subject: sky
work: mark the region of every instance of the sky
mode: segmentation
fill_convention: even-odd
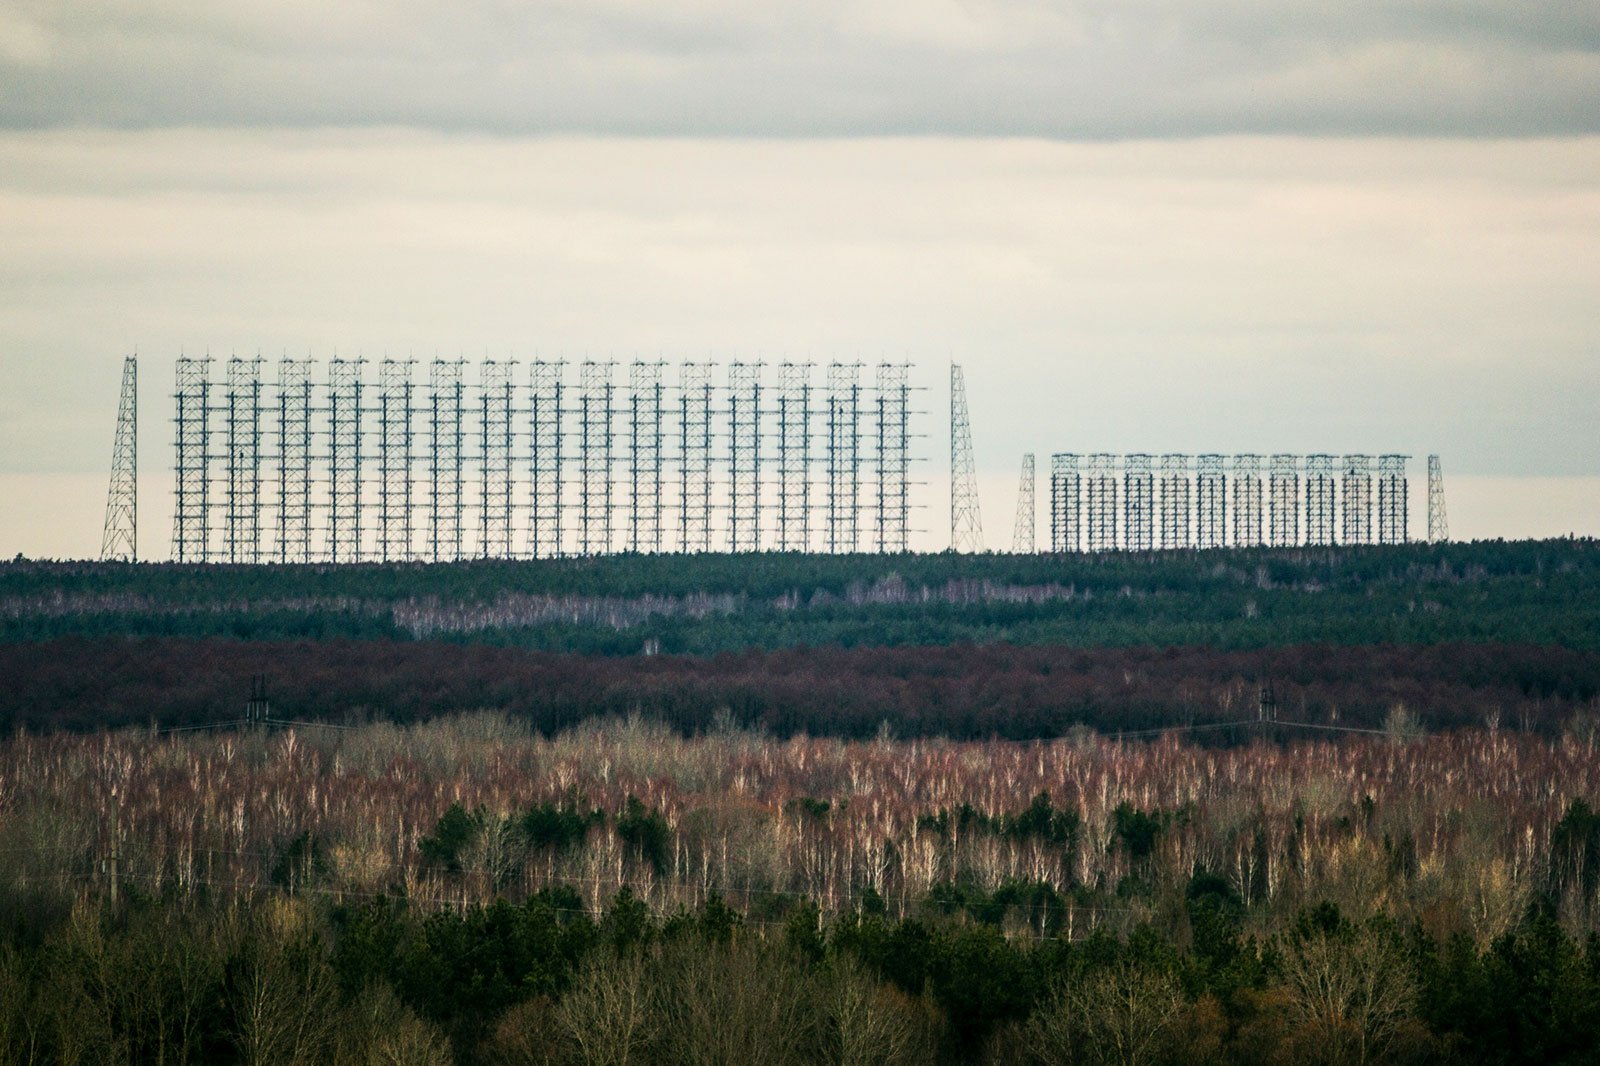
[[[1442,455],[1455,536],[1600,535],[1600,6],[1574,3],[1179,0],[757,4],[722,2],[199,3],[186,0],[0,0],[0,556],[93,556],[98,550],[121,356],[141,355],[141,552],[164,555],[170,537],[171,366],[178,353],[416,356],[912,361],[922,400],[923,547],[945,546],[947,364],[965,367],[990,545],[1007,546],[1021,454],[1058,451],[1399,452]]]

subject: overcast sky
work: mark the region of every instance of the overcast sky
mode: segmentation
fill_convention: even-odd
[[[83,555],[96,551],[120,357],[137,346],[143,361],[144,552],[165,552],[171,362],[179,351],[531,356],[911,359],[926,386],[929,526],[943,526],[945,376],[951,358],[967,366],[991,542],[1008,529],[1022,451],[1436,451],[1444,455],[1464,533],[1599,533],[1600,333],[1600,4],[1292,2],[942,3],[346,3],[0,0],[0,554]]]

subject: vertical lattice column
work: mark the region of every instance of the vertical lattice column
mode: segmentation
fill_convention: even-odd
[[[760,363],[730,363],[728,381],[729,444],[729,481],[728,548],[732,552],[757,551],[760,545],[761,487],[760,471],[761,419],[761,396]]]
[[[529,551],[534,558],[559,557],[564,551],[563,494],[563,414],[564,362],[542,360],[533,362],[530,369],[530,407],[529,411],[530,455],[531,525]]]
[[[712,510],[711,457],[712,451],[713,363],[684,363],[680,371],[679,400],[679,550],[688,553],[707,553],[711,546]]]
[[[1036,550],[1036,477],[1035,455],[1027,452],[1023,457],[1019,480],[1018,501],[1013,530],[1012,547],[1013,554],[1033,554]]]
[[[1268,494],[1269,545],[1275,547],[1297,546],[1300,542],[1300,456],[1276,453],[1269,458]]]
[[[1305,495],[1306,519],[1306,544],[1324,546],[1335,544],[1336,496],[1333,455],[1315,454],[1306,457]]]
[[[879,552],[903,552],[908,549],[909,533],[909,402],[908,365],[887,363],[878,365],[874,402],[876,410],[874,459],[875,463],[875,520],[877,547]]]
[[[1124,457],[1124,537],[1126,549],[1132,551],[1150,551],[1153,546],[1154,477],[1151,455],[1135,452]]]
[[[610,553],[614,531],[613,492],[613,436],[614,388],[612,381],[613,362],[585,361],[580,368],[579,433],[580,502],[579,554],[597,555]]]
[[[1217,454],[1203,454],[1196,458],[1196,544],[1200,549],[1222,548],[1227,543],[1226,511],[1226,477],[1224,456]]]
[[[1080,456],[1072,453],[1056,453],[1051,459],[1051,551],[1057,553],[1081,551],[1081,489]]]
[[[811,364],[781,363],[777,405],[778,427],[777,438],[779,475],[777,546],[779,551],[804,552],[810,549],[811,494],[810,490]]]
[[[1439,455],[1429,455],[1427,460],[1428,482],[1428,540],[1432,545],[1449,541],[1448,520],[1445,502],[1441,463]]]
[[[235,356],[228,360],[225,402],[226,456],[226,499],[225,552],[227,561],[234,563],[259,563],[261,556],[261,405],[260,359],[245,359]]]
[[[464,408],[463,362],[435,359],[430,366],[429,427],[429,557],[435,562],[458,560],[463,553]]]
[[[277,398],[278,446],[277,465],[278,481],[276,558],[281,563],[309,563],[312,559],[312,378],[312,360],[284,357],[279,361]]]
[[[860,463],[860,389],[858,381],[859,364],[830,364],[828,375],[828,443],[827,550],[832,553],[852,553],[859,549]]]
[[[486,360],[480,367],[479,405],[481,506],[479,513],[479,554],[485,558],[505,559],[512,557],[516,509],[516,496],[513,472],[515,406],[514,361]]]
[[[1088,547],[1089,552],[1114,551],[1118,545],[1118,485],[1116,475],[1116,456],[1108,453],[1094,453],[1087,457],[1086,508]]]
[[[630,508],[628,544],[630,550],[643,553],[659,553],[662,548],[663,473],[663,391],[660,362],[635,361],[630,368],[629,415],[629,458]]]
[[[1380,456],[1378,470],[1378,539],[1380,544],[1402,544],[1408,540],[1408,489],[1406,465],[1408,456],[1390,454]]]
[[[1341,494],[1342,542],[1346,544],[1371,544],[1373,540],[1373,492],[1370,456],[1353,454],[1342,457]]]
[[[1160,512],[1160,546],[1167,550],[1194,548],[1193,529],[1193,497],[1189,456],[1171,453],[1160,456],[1159,508]]]
[[[102,542],[101,559],[107,561],[137,562],[137,360],[135,356],[126,356],[123,365]]]
[[[970,419],[963,374],[959,365],[952,363],[950,389],[951,550],[957,552],[981,552],[984,548]]]
[[[210,418],[212,409],[209,376],[211,359],[179,357],[176,365],[175,418],[175,495],[173,557],[176,562],[202,563],[208,561],[210,548],[211,470]]]
[[[412,360],[385,359],[381,362],[378,407],[379,515],[378,554],[382,561],[402,561],[412,558],[414,519],[413,479],[414,469]]]
[[[1262,544],[1263,530],[1263,490],[1260,454],[1241,454],[1233,457],[1232,512],[1233,545],[1238,548],[1258,547]]]
[[[361,561],[363,546],[363,497],[364,479],[363,428],[364,403],[362,375],[363,359],[335,359],[329,362],[328,414],[329,418],[329,507],[328,533],[329,561],[336,563]]]

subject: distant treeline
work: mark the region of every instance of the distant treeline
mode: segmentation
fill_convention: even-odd
[[[66,640],[0,646],[0,728],[90,728],[131,724],[192,725],[240,717],[253,674],[266,674],[273,715],[283,718],[414,720],[465,709],[494,708],[525,718],[542,731],[557,731],[592,717],[643,714],[691,734],[729,723],[789,733],[870,737],[886,723],[897,735],[1027,739],[1062,735],[1078,724],[1110,732],[1170,725],[1237,722],[1257,717],[1263,687],[1270,688],[1279,720],[1379,729],[1398,707],[1433,729],[1487,724],[1555,730],[1592,707],[1600,691],[1600,653],[1551,647],[1464,645],[1350,647],[1331,645],[1224,651],[1197,647],[1110,649],[961,644],[948,647],[795,649],[694,656],[584,656],[435,642],[334,641],[258,642],[178,639]]]

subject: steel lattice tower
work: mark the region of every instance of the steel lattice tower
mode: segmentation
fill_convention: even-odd
[[[235,356],[228,360],[225,402],[226,458],[225,540],[226,560],[231,563],[259,563],[261,556],[261,470],[262,462],[261,429],[262,417],[260,359],[245,359]]]
[[[860,387],[858,381],[859,364],[832,363],[828,372],[828,447],[827,550],[831,553],[851,553],[859,550],[860,469]]]
[[[952,363],[950,389],[951,505],[951,550],[958,552],[983,552],[983,538],[971,427],[963,373],[959,365]]]
[[[464,386],[462,378],[462,361],[435,359],[430,366],[429,427],[429,556],[433,562],[458,560],[463,554],[463,507],[462,490],[464,453],[463,442]]]
[[[559,557],[564,551],[563,494],[563,416],[564,362],[534,361],[530,369],[530,406],[529,413],[531,482],[531,530],[529,552],[534,558]]]
[[[658,553],[662,551],[663,469],[663,404],[662,363],[636,361],[630,366],[629,423],[630,446],[629,451],[630,509],[628,545],[633,552]]]
[[[579,553],[588,556],[605,554],[611,551],[614,530],[613,495],[613,440],[614,387],[612,383],[613,362],[584,361],[580,368],[579,435],[580,499]]]
[[[1379,457],[1378,476],[1378,541],[1382,544],[1402,544],[1408,541],[1408,490],[1406,466],[1408,456],[1388,453]]]
[[[1196,545],[1201,549],[1221,548],[1227,543],[1225,457],[1219,454],[1210,453],[1197,456],[1195,481],[1196,499]]]
[[[1334,456],[1325,454],[1314,454],[1306,457],[1305,495],[1306,543],[1313,546],[1328,546],[1335,543],[1336,500]]]
[[[1193,548],[1193,498],[1189,455],[1170,453],[1160,457],[1159,509],[1160,513],[1160,547],[1168,550]]]
[[[124,360],[112,454],[112,462],[103,530],[101,559],[107,561],[137,562],[137,356],[127,356]]]
[[[1150,551],[1153,546],[1154,479],[1151,455],[1135,452],[1124,457],[1124,529],[1125,549],[1132,551]]]
[[[779,489],[778,494],[778,521],[776,545],[779,551],[804,552],[810,549],[811,494],[810,490],[811,374],[812,364],[781,363],[777,407],[778,426],[777,437]]]
[[[728,547],[731,552],[757,551],[760,547],[761,485],[760,449],[761,439],[761,363],[730,363],[728,378],[729,448],[729,477]]]
[[[311,421],[312,399],[312,360],[285,357],[279,361],[277,394],[278,450],[277,459],[278,493],[276,558],[281,563],[309,563],[312,559],[312,436]]]
[[[479,553],[483,558],[512,558],[516,509],[516,495],[513,471],[515,402],[514,361],[485,360],[480,366],[479,405],[480,476]]]
[[[1118,546],[1118,489],[1116,456],[1108,453],[1094,453],[1087,456],[1087,470],[1085,502],[1085,511],[1087,523],[1087,549],[1091,552],[1115,551]]]
[[[884,362],[877,367],[875,395],[876,417],[875,479],[876,493],[875,520],[878,552],[905,552],[909,545],[909,390],[907,365]]]
[[[1428,478],[1428,543],[1437,544],[1449,541],[1448,522],[1445,502],[1441,463],[1439,455],[1429,455],[1427,460]]]
[[[211,357],[201,358],[180,357],[176,363],[175,419],[176,438],[175,443],[176,490],[174,517],[173,557],[176,562],[202,563],[208,561],[210,548],[211,474],[210,417],[212,412],[209,375]]]
[[[680,370],[679,399],[679,550],[686,553],[705,553],[711,549],[712,509],[711,460],[712,445],[713,375],[714,363],[684,363]]]
[[[1052,456],[1050,500],[1051,524],[1051,551],[1057,553],[1081,551],[1081,518],[1082,514],[1080,456],[1072,453],[1058,453]]]
[[[1269,545],[1273,547],[1296,547],[1300,541],[1299,515],[1300,509],[1300,456],[1285,454],[1275,454],[1270,457],[1268,489]]]
[[[1235,547],[1258,547],[1262,544],[1263,530],[1263,488],[1261,472],[1261,455],[1241,454],[1233,457],[1232,511],[1233,543]]]
[[[364,390],[361,370],[366,360],[334,358],[329,363],[328,408],[329,423],[329,509],[328,532],[329,562],[358,562],[362,559],[364,464],[363,442]]]
[[[381,364],[378,408],[379,514],[378,549],[380,559],[387,562],[411,559],[414,551],[414,486],[413,404],[412,360],[384,359]]]
[[[1036,550],[1036,483],[1035,454],[1027,453],[1023,456],[1019,482],[1017,509],[1013,525],[1012,554],[1034,554]]]
[[[1371,473],[1371,456],[1352,454],[1342,457],[1341,497],[1342,543],[1359,545],[1373,543],[1373,493]]]

